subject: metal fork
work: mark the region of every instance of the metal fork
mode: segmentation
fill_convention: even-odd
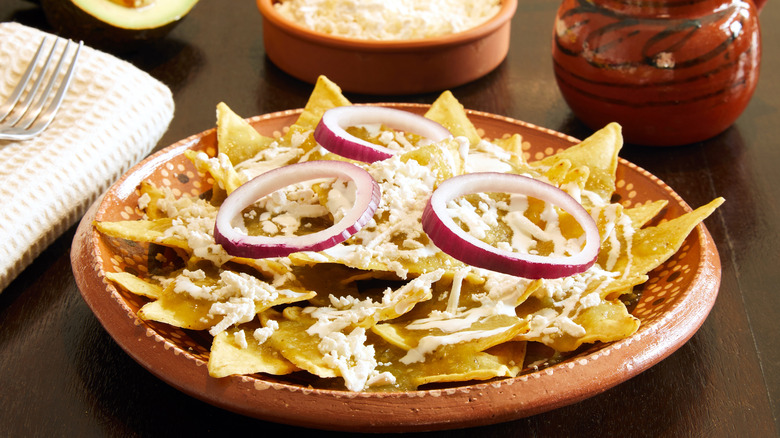
[[[0,139],[17,140],[24,140],[32,138],[41,133],[51,122],[60,106],[74,74],[79,54],[84,43],[75,43],[69,39],[58,60],[55,60],[55,51],[61,40],[56,38],[41,68],[36,68],[47,44],[48,38],[45,37],[16,87],[7,100],[0,107]],[[75,51],[70,57],[70,61],[66,64],[66,55],[72,45],[76,45]],[[30,81],[35,76],[32,85],[28,88]],[[52,61],[56,62],[56,66],[51,67]],[[41,90],[41,86],[46,81],[45,87]],[[67,71],[61,73],[66,67]]]

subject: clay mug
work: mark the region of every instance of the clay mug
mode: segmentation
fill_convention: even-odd
[[[761,55],[761,42],[758,14],[765,0],[678,0],[563,0],[555,18],[552,53],[556,81],[564,98],[576,116],[594,130],[614,121],[622,124],[625,140],[630,143],[657,146],[672,146],[692,143],[713,137],[732,125],[750,101],[758,80]]]

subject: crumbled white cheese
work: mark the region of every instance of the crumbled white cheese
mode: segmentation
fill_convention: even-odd
[[[234,340],[241,348],[245,349],[249,346],[248,345],[245,332],[243,330],[239,330],[234,333]]]
[[[168,239],[180,239],[186,241],[187,245],[195,256],[202,259],[209,260],[218,266],[221,266],[232,258],[221,246],[215,243],[213,233],[215,218],[215,216],[197,217],[178,217],[172,221],[172,225],[158,239],[159,242],[163,242]]]
[[[601,302],[601,297],[597,292],[593,292],[579,299],[583,309],[596,306]]]
[[[496,15],[500,8],[501,0],[301,0],[284,0],[274,4],[278,12],[288,19],[314,31],[343,37],[370,40],[405,40],[429,38],[461,32],[479,25]]]
[[[148,207],[151,200],[151,196],[147,193],[143,193],[139,198],[138,201],[138,205],[139,209],[144,210]]]
[[[263,344],[279,327],[278,322],[274,320],[269,319],[266,326],[261,328],[256,329],[253,333],[253,337],[259,344]]]
[[[208,331],[214,336],[232,326],[251,321],[257,313],[257,303],[270,303],[277,299],[279,295],[292,296],[300,296],[300,293],[274,286],[250,274],[227,271],[220,272],[219,280],[211,283],[203,270],[185,270],[173,279],[173,291],[177,293],[186,294],[195,299],[213,302],[209,309],[209,315],[223,317]]]
[[[358,326],[361,322],[373,317],[382,310],[391,309],[402,314],[412,308],[413,303],[406,303],[407,294],[416,289],[429,290],[432,283],[439,280],[443,274],[443,269],[422,275],[394,291],[389,288],[385,291],[381,302],[377,303],[370,298],[360,299],[348,296],[330,297],[331,306],[305,308],[304,312],[310,313],[316,322],[306,330],[311,335],[317,335],[320,339],[318,347],[326,364],[340,373],[348,389],[359,392],[371,385],[394,383],[395,379],[389,372],[381,373],[376,369],[378,365],[373,346],[366,343],[367,339],[365,329]]]
[[[184,196],[178,197],[174,194],[170,187],[165,186],[159,189],[164,196],[156,201],[156,206],[166,217],[189,217],[216,216],[217,207],[206,200],[195,197]]]
[[[291,146],[283,146],[274,140],[268,147],[263,148],[253,157],[240,163],[235,166],[236,171],[247,181],[270,170],[272,170],[294,162],[302,156],[302,150],[295,144]],[[297,133],[293,135],[293,143],[302,143],[308,134],[304,136]]]

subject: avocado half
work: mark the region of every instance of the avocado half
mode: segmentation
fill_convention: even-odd
[[[49,23],[60,35],[76,39],[80,39],[91,45],[99,47],[119,48],[136,43],[160,38],[164,36],[190,12],[199,0],[41,0],[41,5]]]

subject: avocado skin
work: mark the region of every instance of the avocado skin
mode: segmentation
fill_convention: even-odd
[[[163,38],[175,27],[181,22],[184,17],[170,22],[162,26],[143,29],[127,29],[115,26],[100,20],[77,6],[69,0],[40,0],[43,11],[49,24],[57,34],[64,37],[82,41],[95,48],[117,52],[139,49],[147,42]]]

